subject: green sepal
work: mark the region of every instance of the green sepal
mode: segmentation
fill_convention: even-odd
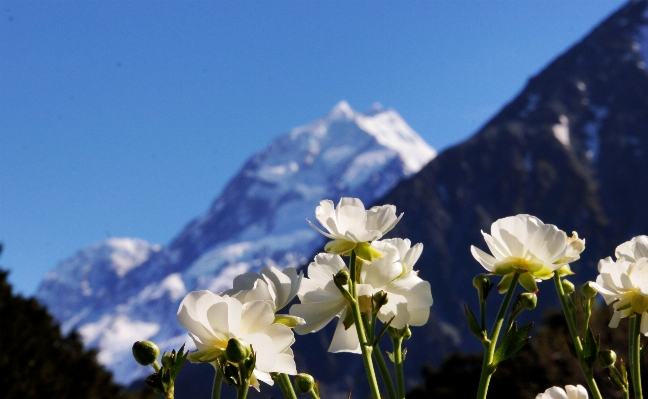
[[[583,345],[583,358],[590,370],[597,359],[600,346],[600,335],[595,339],[591,328],[587,328],[585,338],[582,343]]]
[[[528,324],[519,329],[517,327],[517,323],[514,323],[509,331],[508,330],[504,336],[500,345],[495,352],[493,360],[493,365],[497,365],[519,351],[529,340],[530,338],[529,334],[533,326],[533,323]]]
[[[353,315],[353,311],[348,304],[347,307],[345,318],[343,319],[343,323],[345,330],[348,330],[355,322]]]
[[[356,243],[350,241],[337,239],[328,242],[325,246],[325,251],[329,253],[336,254],[341,255],[339,254],[344,254],[351,251],[356,247]]]
[[[537,283],[535,279],[531,273],[527,272],[520,274],[519,283],[529,292],[534,293],[538,291]]]
[[[513,280],[514,273],[509,273],[504,276],[498,285],[497,289],[500,294],[506,293],[508,291]],[[513,289],[515,288],[514,286]]]
[[[305,320],[303,318],[296,316],[280,314],[275,314],[275,316],[273,324],[281,324],[286,326],[290,328],[293,328],[299,325],[305,324]]]
[[[361,259],[370,262],[374,259],[382,258],[384,254],[366,242],[357,243],[355,247],[356,256]]]
[[[466,303],[464,306],[466,318],[468,323],[469,328],[473,335],[483,343],[485,343],[487,339],[486,332],[482,329],[472,311]]]

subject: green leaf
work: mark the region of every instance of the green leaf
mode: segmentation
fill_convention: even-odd
[[[383,336],[387,330],[390,326],[392,321],[394,320],[395,316],[391,318],[390,319],[387,323],[383,324],[383,325],[378,335],[374,338],[374,342],[373,345],[374,347],[378,344],[380,340]]]
[[[392,362],[392,363],[396,363],[395,362],[394,356],[392,352],[386,351],[386,353],[388,357]]]
[[[624,387],[622,383],[618,378],[614,372],[610,371],[609,377],[608,378],[609,380],[616,388],[624,390]]]
[[[493,363],[495,366],[510,357],[517,352],[528,342],[530,338],[529,334],[533,326],[533,323],[526,325],[519,329],[517,327],[517,323],[514,323],[511,329],[506,332],[499,347],[497,349],[494,356]]]
[[[466,317],[468,324],[470,330],[476,338],[478,338],[483,344],[486,339],[486,332],[482,329],[473,313],[466,303],[464,306]]]
[[[643,345],[640,350],[640,358],[643,357],[644,353],[645,353],[647,348],[648,348],[648,345],[647,344],[643,344]]]
[[[402,351],[402,362],[404,362],[406,358],[407,352],[407,348],[404,348]]]
[[[600,339],[595,339],[592,331],[589,327],[586,332],[585,340],[584,338],[583,343],[583,358],[590,369],[591,369],[596,360],[597,359],[600,345]]]

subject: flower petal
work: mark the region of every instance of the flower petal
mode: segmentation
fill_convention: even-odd
[[[345,328],[343,323],[344,315],[342,315],[338,322],[331,344],[328,351],[333,353],[342,352],[361,353],[360,342],[359,342],[355,325],[351,326],[348,330]]]

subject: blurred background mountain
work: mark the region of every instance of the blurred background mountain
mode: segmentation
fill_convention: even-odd
[[[470,245],[485,247],[479,230],[487,231],[494,220],[511,214],[530,213],[568,232],[574,230],[587,240],[587,249],[574,267],[576,283],[595,278],[597,260],[613,254],[615,246],[635,235],[648,233],[648,215],[645,211],[648,197],[648,1],[633,1],[626,4],[530,80],[525,88],[468,140],[436,154],[395,110],[378,107],[359,113],[343,101],[318,120],[288,132],[248,160],[205,214],[191,221],[168,246],[154,245],[140,239],[114,238],[80,251],[49,272],[36,294],[60,323],[65,334],[78,330],[86,344],[99,350],[98,359],[124,384],[137,383],[147,373],[130,358],[130,345],[136,340],[153,338],[166,351],[188,340],[174,319],[178,303],[189,290],[205,288],[217,291],[227,288],[235,275],[271,264],[281,267],[302,266],[320,249],[324,241],[305,224],[320,199],[357,195],[367,204],[393,203],[406,215],[390,236],[408,237],[413,242],[424,242],[425,250],[417,265],[422,277],[431,283],[435,302],[429,324],[416,329],[408,346],[425,349],[409,352],[406,364],[411,388],[413,397],[472,397],[468,391],[453,391],[453,378],[474,378],[478,357],[462,354],[450,356],[457,350],[480,351],[480,344],[468,334],[463,317],[463,303],[477,307],[471,278],[482,271],[469,252]],[[495,374],[494,389],[506,395],[528,397],[562,381],[573,383],[580,377],[572,371],[568,352],[559,352],[560,342],[550,345],[552,335],[565,330],[558,316],[549,314],[545,327],[538,328],[531,346]],[[324,329],[322,333],[299,337],[294,347],[300,371],[311,372],[319,379],[327,396],[365,395],[361,360],[350,354],[324,354],[332,332]],[[211,367],[201,365],[192,367],[178,392],[209,392]],[[539,307],[532,317],[536,320],[557,304],[550,281],[540,284]],[[622,332],[605,329],[606,314],[597,315],[599,333],[611,336]],[[523,376],[530,377],[515,384],[505,383]],[[424,364],[432,365],[417,379]]]

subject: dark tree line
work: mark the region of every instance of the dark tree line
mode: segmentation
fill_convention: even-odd
[[[588,388],[576,358],[571,355],[567,344],[571,339],[562,311],[551,311],[545,316],[544,321],[540,327],[532,331],[530,343],[514,356],[500,364],[491,381],[488,393],[488,398],[500,398],[533,399],[539,393],[553,386],[560,386],[580,384]],[[473,399],[476,395],[482,363],[482,354],[455,354],[446,359],[439,368],[425,367],[423,371],[424,383],[407,394],[407,399]],[[601,349],[613,349],[617,354],[618,359],[623,359],[627,368],[628,356],[628,321],[624,318],[617,329],[606,327],[611,317],[611,308],[600,305],[594,310],[590,326],[595,334],[601,334]],[[595,377],[603,397],[612,399],[622,398],[622,394],[608,380],[608,370],[595,365]],[[642,361],[642,381],[648,381],[648,363],[644,357]],[[642,337],[642,345],[647,342]]]
[[[119,398],[123,399],[152,398],[157,397],[151,392],[129,392],[123,387],[113,382],[111,374],[96,361],[96,351],[84,349],[80,336],[74,331],[66,336],[61,333],[59,326],[43,306],[35,298],[25,298],[12,292],[12,286],[7,282],[8,271],[0,270],[0,397],[7,399],[55,398],[68,399],[100,399]]]

